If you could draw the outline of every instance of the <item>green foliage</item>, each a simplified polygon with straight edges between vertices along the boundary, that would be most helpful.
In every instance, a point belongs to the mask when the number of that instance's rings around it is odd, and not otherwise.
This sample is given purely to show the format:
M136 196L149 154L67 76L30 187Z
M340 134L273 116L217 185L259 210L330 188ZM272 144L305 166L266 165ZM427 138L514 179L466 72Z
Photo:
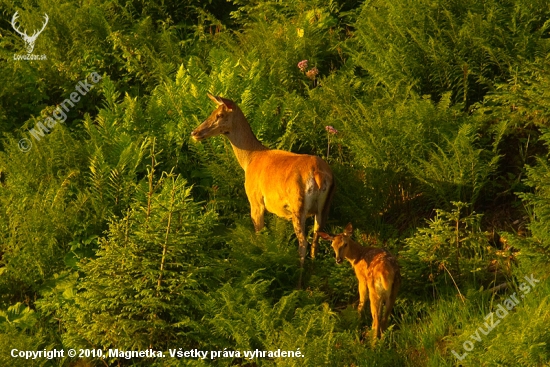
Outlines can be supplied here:
M6 311L0 310L0 327L13 326L21 330L31 329L36 322L36 315L34 311L27 306L26 308L22 303L18 303L14 305L9 307Z
M550 316L548 310L548 281L535 282L535 288L526 293L516 288L508 294L494 299L491 303L491 307L487 309L488 302L483 308L482 312L472 314L469 322L463 326L461 331L457 330L457 335L449 347L461 355L465 352L462 345L465 340L473 340L471 335L476 333L481 336L481 342L475 343L475 347L460 363L464 366L476 366L485 361L490 361L489 365L511 365L534 366L546 363L548 356L548 341L550 337L546 326ZM503 305L510 294L514 294L520 302L510 311L506 314L502 311L496 314L498 304ZM485 336L478 328L488 331L485 316L493 311L494 324L495 328ZM521 273L517 271L518 283L525 282L524 276L531 277L532 273ZM534 278L540 280L540 276L535 273Z
M550 162L547 155L546 157L538 157L536 166L526 168L527 173L526 184L534 189L534 193L524 193L520 195L531 210L532 219L529 225L529 228L532 234L528 246L524 245L522 247L532 255L534 255L544 262L549 259L550 253L550 239L549 235L550 225ZM546 144L550 143L550 131L544 130L545 132L542 137Z
M199 300L197 292L207 286L203 281L211 276L215 265L205 260L203 244L207 242L215 215L211 212L201 214L200 208L190 198L191 190L180 177L163 176L154 185L157 192L152 192L141 186L140 200L132 205L124 217L110 223L106 237L99 239L99 247L95 259L83 260L80 268L84 275L75 285L77 292L71 301L66 304L62 311L63 325L67 330L64 338L67 345L86 347L91 345L100 346L105 349L116 346L125 350L142 350L153 344L160 348L168 348L176 339L185 335L188 328L195 328L194 314Z
M474 126L467 124L462 124L452 141L445 138L444 148L435 144L433 150L429 151L429 158L425 160L419 159L418 163L410 168L415 178L425 185L424 190L436 204L441 205L450 201L462 201L470 203L476 203L477 199L485 185L489 184L489 179L498 166L499 156L486 149L478 148L476 132Z
M357 30L351 52L356 63L370 75L373 84L379 84L391 91L399 87L412 88L420 95L428 94L437 100L447 91L452 91L452 100L465 108L482 99L496 83L504 82L510 77L513 70L524 62L533 60L538 56L544 54L548 47L548 10L544 1L491 1L485 2L467 1L463 2L423 0L418 2L402 1L388 3L381 1L369 1L362 4L355 26Z
M1 171L11 178L3 185L0 195L0 207L2 247L2 275L0 285L4 303L12 295L35 291L42 281L63 268L63 257L69 243L74 235L79 235L94 225L83 218L89 218L85 211L87 199L80 189L85 181L82 173L86 164L82 159L84 155L82 149L74 138L61 127L48 136L48 145L37 145L27 154L21 154L17 147L17 142L12 139L8 140L7 150L1 153Z
M469 214L464 213L468 205L461 202L453 202L455 209L449 212L437 209L435 218L428 222L429 228L419 228L413 237L406 239L406 245L402 253L404 262L403 275L409 285L426 290L431 288L438 289L444 284L461 284L464 278L473 278L474 284L484 279L476 279L477 272L483 274L482 270L483 264L488 262L489 258L486 250L487 244L487 235L480 230L481 215L473 213Z

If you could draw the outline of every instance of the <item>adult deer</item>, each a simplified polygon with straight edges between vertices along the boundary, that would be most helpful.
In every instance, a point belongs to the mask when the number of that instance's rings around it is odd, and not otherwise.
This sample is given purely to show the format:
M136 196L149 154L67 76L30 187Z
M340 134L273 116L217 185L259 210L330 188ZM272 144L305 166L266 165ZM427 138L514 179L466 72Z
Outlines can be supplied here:
M18 29L16 25L16 21L18 17L18 12L16 11L13 16L11 22L11 24L14 30L22 37L25 42L27 46L27 53L31 54L34 48L34 45L37 38L45 28L48 22L49 18L47 14L43 14L46 16L44 17L45 21L42 27L43 28L38 31L34 31L34 33L30 36L29 37L26 33L26 28L24 32L22 32Z
M332 172L328 164L317 156L299 154L278 150L270 150L258 141L242 111L233 101L208 94L209 98L216 103L217 107L204 122L191 133L192 138L197 141L222 134L229 139L238 162L245 172L245 189L251 208L251 216L256 232L264 228L264 214L265 210L292 221L299 244L300 265L303 269L308 244L306 237L305 222L308 215L315 215L314 234L310 257L314 258L319 239L318 231L323 227L327 217L334 190L334 185ZM301 287L301 273L298 286Z
M335 252L336 262L341 263L343 258L347 259L351 264L354 270L359 283L359 293L360 299L358 309L360 315L366 300L370 299L370 305L373 322L374 338L379 338L387 326L388 319L396 299L401 280L400 270L396 258L384 249L372 247L363 247L358 243L351 239L353 228L351 223L349 223L342 234L332 236L323 232L318 233L323 239L332 241L332 246ZM386 312L382 313L384 304Z

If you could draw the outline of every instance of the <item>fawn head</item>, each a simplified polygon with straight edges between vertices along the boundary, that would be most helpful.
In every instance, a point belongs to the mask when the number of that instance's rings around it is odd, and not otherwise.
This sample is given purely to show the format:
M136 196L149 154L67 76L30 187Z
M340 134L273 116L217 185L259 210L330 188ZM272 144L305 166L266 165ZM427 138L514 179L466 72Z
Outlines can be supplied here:
M323 239L332 241L332 248L334 249L336 261L339 265L343 259L347 257L349 249L349 243L353 230L352 224L348 222L348 224L345 228L343 233L338 235L333 236L328 234L324 232L317 232Z

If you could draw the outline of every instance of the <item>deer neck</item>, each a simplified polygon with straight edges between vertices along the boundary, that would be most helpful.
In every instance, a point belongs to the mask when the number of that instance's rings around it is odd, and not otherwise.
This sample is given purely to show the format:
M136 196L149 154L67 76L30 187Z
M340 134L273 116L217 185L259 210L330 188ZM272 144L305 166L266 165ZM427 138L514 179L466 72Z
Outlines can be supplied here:
M252 159L255 152L260 151L267 150L268 148L262 145L255 136L252 131L250 125L240 110L234 110L237 114L235 117L233 124L233 128L227 135L233 148L234 153L241 167L246 171L249 164Z
M363 258L363 254L365 248L362 246L357 242L350 239L348 243L349 249L347 253L346 258L352 265L354 264Z

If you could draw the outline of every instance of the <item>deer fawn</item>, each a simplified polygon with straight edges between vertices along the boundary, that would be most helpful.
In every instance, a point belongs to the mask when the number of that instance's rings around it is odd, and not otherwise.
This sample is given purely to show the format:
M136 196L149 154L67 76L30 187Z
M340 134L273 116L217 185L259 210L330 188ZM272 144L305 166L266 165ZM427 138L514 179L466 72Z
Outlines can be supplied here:
M308 215L315 215L315 221L311 257L314 258L319 239L318 231L324 226L328 213L334 190L334 185L332 172L328 164L319 157L278 150L271 150L260 143L254 135L249 124L241 110L233 101L208 94L209 98L216 103L217 107L206 120L191 133L192 138L197 141L221 134L225 135L229 140L239 163L245 172L245 189L251 208L251 215L256 232L264 228L264 214L265 210L292 221L299 244L300 264L302 268L307 251L308 243L306 239L305 221ZM301 286L301 274L300 272L299 289Z
M373 322L374 338L379 338L387 326L388 319L393 307L401 281L399 266L396 259L387 251L380 248L364 247L350 238L353 230L351 222L349 223L342 234L332 236L323 232L318 233L323 239L332 241L332 246L335 252L336 262L341 263L343 258L347 259L351 264L355 271L359 284L359 293L360 299L358 309L360 315L364 305L365 301L370 298L370 305ZM386 309L382 315L383 304Z

